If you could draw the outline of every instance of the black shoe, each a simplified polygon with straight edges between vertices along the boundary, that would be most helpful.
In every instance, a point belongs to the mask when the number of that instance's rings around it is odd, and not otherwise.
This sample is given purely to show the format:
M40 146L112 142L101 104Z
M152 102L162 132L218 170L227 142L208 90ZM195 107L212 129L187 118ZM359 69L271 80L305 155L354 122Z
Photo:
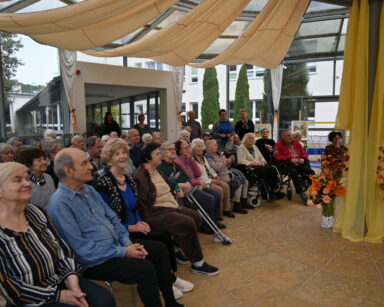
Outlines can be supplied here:
M198 266L191 265L191 272L199 274L207 275L214 276L212 275L216 275L219 273L219 269L204 262L202 266L200 267L196 267Z
M218 228L221 229L225 229L226 227L226 225L218 222L215 223Z
M223 221L223 218L221 217L219 218L215 219L218 221Z
M274 192L273 195L275 196L276 200L282 199L282 198L286 197L286 194L283 192Z
M198 231L205 234L212 234L215 232L207 225L202 225L199 229Z
M243 204L243 208L248 209L255 209L255 207L247 203L245 204Z
M274 194L270 194L268 198L267 199L268 202L273 202L277 200L276 196Z
M233 211L232 211L228 210L230 211L225 211L224 210L223 215L231 218L235 218L235 213L234 215Z
M243 214L247 214L248 212L247 210L243 208L243 206L239 203L235 203L233 208L233 212Z
M177 251L175 254L176 262L179 264L188 264L189 262L189 260L183 255L181 251Z

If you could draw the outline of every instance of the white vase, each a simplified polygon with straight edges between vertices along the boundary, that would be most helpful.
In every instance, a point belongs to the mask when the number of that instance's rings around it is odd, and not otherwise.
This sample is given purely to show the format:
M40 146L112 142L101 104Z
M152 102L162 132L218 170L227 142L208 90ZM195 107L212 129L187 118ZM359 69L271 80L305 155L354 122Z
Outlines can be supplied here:
M322 214L321 221L321 227L324 228L333 228L335 220L334 216L331 216L327 217L323 215Z

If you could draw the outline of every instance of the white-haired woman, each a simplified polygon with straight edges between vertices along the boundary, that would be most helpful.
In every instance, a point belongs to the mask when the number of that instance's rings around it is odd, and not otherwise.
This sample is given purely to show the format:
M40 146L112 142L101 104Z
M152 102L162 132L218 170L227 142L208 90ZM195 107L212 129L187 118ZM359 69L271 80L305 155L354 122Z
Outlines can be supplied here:
M188 132L188 131L184 129L185 130L181 130L179 134L179 140L183 140L189 143L190 141L190 132Z
M37 207L29 203L32 196L32 186L28 179L27 166L14 162L0 163L0 282L0 291L6 300L9 306L39 306L62 307L70 306L85 307L91 306L110 307L115 306L115 300L109 291L79 276L77 270L72 251L65 242L58 234L44 212Z
M152 142L153 140L153 136L149 133L144 133L142 136L142 141L144 145L145 145Z
M222 195L222 208L223 214L229 217L233 217L233 211L238 213L245 214L247 213L246 209L242 208L234 207L230 200L230 190L229 185L225 182L219 179L218 175L212 168L209 164L206 158L204 157L205 147L204 141L201 139L194 139L191 144L192 154L193 152L193 157L197 163L200 169L201 173L201 177L199 178L203 183L207 185L212 189L218 192Z
M0 143L0 163L5 162L10 162L14 161L14 155L13 150L11 146L5 143Z
M246 173L251 172L262 180L263 184L261 190L261 194L263 198L271 202L276 200L285 196L285 194L281 192L278 192L279 188L279 181L278 174L275 168L272 166L267 165L266 161L256 145L255 147L255 137L254 133L248 133L243 136L242 144L238 147L237 158L238 168ZM247 180L252 180L252 177ZM251 184L254 182L250 182Z
M234 211L241 210L242 208L253 209L255 208L247 203L248 193L248 182L244 176L239 170L235 169L231 172L229 168L235 159L234 154L227 158L223 155L220 155L218 151L218 145L216 140L208 140L206 143L206 151L205 156L209 164L212 168L217 174L219 179L229 185L231 193L231 196L234 202ZM227 215L225 211L223 215Z

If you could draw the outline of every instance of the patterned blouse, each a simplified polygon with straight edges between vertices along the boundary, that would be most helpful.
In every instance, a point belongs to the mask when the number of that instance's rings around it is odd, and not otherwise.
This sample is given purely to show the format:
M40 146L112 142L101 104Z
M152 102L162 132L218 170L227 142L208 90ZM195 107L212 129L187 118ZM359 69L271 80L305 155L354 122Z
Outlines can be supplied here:
M60 295L58 285L65 280L68 275L75 274L75 263L72 252L68 246L60 237L43 211L34 205L28 204L24 209L28 227L28 232L17 232L4 227L0 226L0 291L10 305L17 306L38 306L59 301Z

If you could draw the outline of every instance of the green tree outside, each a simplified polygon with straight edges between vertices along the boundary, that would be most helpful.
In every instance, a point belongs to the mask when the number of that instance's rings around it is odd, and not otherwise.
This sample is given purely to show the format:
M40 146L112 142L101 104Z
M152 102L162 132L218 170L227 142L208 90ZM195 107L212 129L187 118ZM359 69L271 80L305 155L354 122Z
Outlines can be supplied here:
M13 102L10 96L12 89L16 82L13 78L15 77L18 66L24 64L15 55L19 49L23 47L20 39L18 39L16 34L12 34L3 32L0 32L0 49L2 61L2 70L3 72L2 79L4 91L3 93L5 102L7 103L11 103Z
M252 111L250 102L249 93L249 86L247 74L247 65L243 64L241 67L238 78L236 88L234 106L234 123L238 122L240 119L240 109L245 109L247 112L249 118L252 114Z
M219 102L219 88L216 69L215 67L211 67L206 69L204 74L203 85L203 100L201 108L202 126L203 129L208 129L209 124L213 124L219 119L218 113L220 109Z

